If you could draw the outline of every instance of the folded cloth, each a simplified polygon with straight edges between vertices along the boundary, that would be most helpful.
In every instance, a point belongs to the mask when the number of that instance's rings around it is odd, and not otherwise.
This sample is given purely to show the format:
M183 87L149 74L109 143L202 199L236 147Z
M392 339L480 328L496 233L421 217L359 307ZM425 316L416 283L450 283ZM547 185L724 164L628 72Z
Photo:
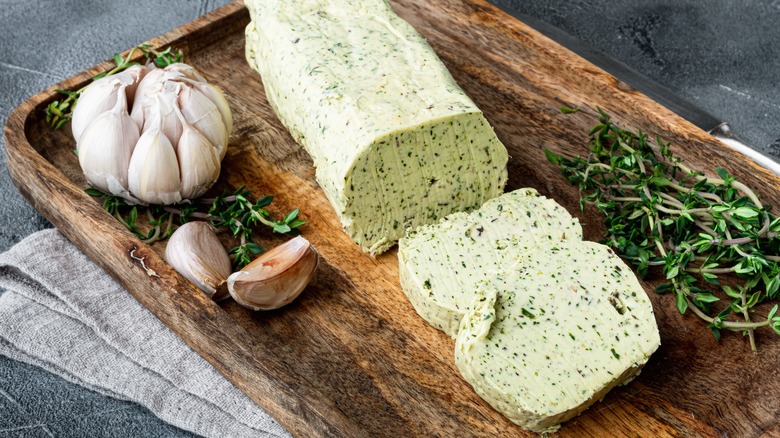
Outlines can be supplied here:
M146 407L163 420L183 429L208 437L290 436L286 430L236 388L166 327L105 272L82 253L56 230L44 230L30 236L0 256L0 287L7 290L0 297L0 353L17 360L39 366L68 380L107 395L136 402Z

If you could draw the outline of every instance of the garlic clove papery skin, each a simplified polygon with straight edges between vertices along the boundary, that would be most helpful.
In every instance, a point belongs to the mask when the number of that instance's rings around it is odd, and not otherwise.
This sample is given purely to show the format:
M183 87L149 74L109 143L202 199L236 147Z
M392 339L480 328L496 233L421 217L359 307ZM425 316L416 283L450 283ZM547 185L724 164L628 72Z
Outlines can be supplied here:
M315 273L319 257L317 252L305 238L299 236L263 254L241 270L230 275L227 281L228 290L232 298L243 306L256 311L261 310L272 310L285 306L298 297L308 284Z
M221 165L218 151L205 136L184 121L182 134L178 144L177 154L181 176L181 195L183 199L192 199L203 195L219 177Z
M206 83L196 86L203 94L213 102L218 109L228 135L232 132L233 124L232 113L229 104L222 91L214 85Z
M109 77L105 77L91 84L82 92L74 109L71 121L72 134L77 144L80 140L83 133L87 126L101 114L113 108L116 104L117 98L119 93L124 92L121 81L117 79Z
M169 65L164 68L165 71L172 74L177 74L194 81L205 83L207 82L205 78L197 72L195 68L187 64L181 63L175 63Z
M154 94L152 89L160 84L162 77L165 72L163 69L153 68L142 79L137 86L135 96L135 100L130 113L131 117L136 123L140 131L143 131L145 118L144 109L154 102L149 100L149 96Z
M138 86L145 76L151 70L149 67L142 65L134 65L117 74L116 76L122 78L124 83L127 83L126 93L128 102L128 108L131 109L134 103L135 98Z
M227 252L220 242L211 225L205 222L196 221L187 223L179 227L168 240L164 257L167 262L181 275L194 284L214 300L219 300L229 296L225 283L232 271L231 262Z
M228 102L221 89L211 84L191 81L188 81L191 85L206 96L210 100L214 103L220 113L224 125L229 135L232 131L233 125L232 113Z
M220 159L224 158L226 151L228 139L228 133L217 106L201 92L190 87L183 87L179 95L179 105L186 121L205 136L218 150Z
M127 101L127 108L131 108L138 85L149 70L146 66L136 65L114 75L101 78L87 86L81 94L73 111L71 126L73 136L77 143L89 123L102 113L114 107L120 87L124 90Z
M129 164L128 177L129 189L132 195L145 203L166 205L176 203L182 200L180 193L181 179L177 158L172 144L163 133L158 119L156 127L149 129L141 135L134 150Z
M179 89L176 88L170 91L166 90L154 95L155 102L157 106L153 108L146 114L147 118L156 116L152 115L155 110L159 111L158 117L161 117L161 127L164 134L176 149L183 132L183 128L181 120L177 115L178 108L177 103ZM142 132L146 130L142 128Z
M121 196L131 200L128 191L128 169L134 149L139 139L139 130L128 114L126 98L124 91L125 84L118 88L117 100L111 110L103 112L88 125L81 136L77 147L79 163L86 178L92 186L106 193Z

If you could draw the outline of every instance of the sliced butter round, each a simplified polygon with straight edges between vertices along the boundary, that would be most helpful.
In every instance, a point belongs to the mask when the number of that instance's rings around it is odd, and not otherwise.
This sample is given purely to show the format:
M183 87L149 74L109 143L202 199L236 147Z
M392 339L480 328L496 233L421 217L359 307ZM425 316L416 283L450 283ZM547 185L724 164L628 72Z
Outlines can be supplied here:
M453 337L457 335L459 323L472 299L477 284L496 270L508 267L520 256L538 245L551 245L566 239L582 240L582 230L579 222L557 203L541 195L533 188L523 188L504 194L485 203L481 208L470 213L455 213L436 224L421 227L408 233L399 243L399 271L402 288L418 314L432 325Z
M576 416L614 387L633 378L661 343L650 300L629 267L607 247L595 242L567 242L530 252L520 257L517 264L482 282L477 289L474 300L462 321L456 343L455 361L463 376L481 397L514 422L527 429L537 432L556 430L560 423Z

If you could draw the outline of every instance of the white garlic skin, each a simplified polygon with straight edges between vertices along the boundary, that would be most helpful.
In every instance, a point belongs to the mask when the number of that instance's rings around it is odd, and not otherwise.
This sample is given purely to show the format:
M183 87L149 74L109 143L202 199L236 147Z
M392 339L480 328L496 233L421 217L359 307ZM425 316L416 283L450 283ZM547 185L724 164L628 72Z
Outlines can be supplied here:
M123 197L132 203L151 204L170 204L202 196L218 179L233 123L229 105L219 88L211 85L191 66L179 63L163 68L132 67L115 75L104 77L90 84L83 92L74 110L72 127L79 155L86 149L86 156L78 160L89 183L103 192ZM122 115L116 112L120 94L124 94ZM97 146L108 139L108 147ZM135 125L135 129L130 128L128 120ZM94 128L89 127L99 119Z
M205 222L188 222L177 229L168 241L164 258L177 272L215 300L219 300L229 296L224 283L232 271L231 264L228 254L217 237L212 226Z
M317 251L305 238L299 236L263 254L239 271L232 274L228 277L227 286L231 297L241 305L256 311L277 309L290 303L299 296L311 280L316 270L319 258Z
M189 169L181 173L181 197L185 199L194 199L203 195L219 177L221 166L219 152L201 132L185 124L177 148L177 156L180 169Z
M106 193L120 196L128 197L128 171L133 151L139 139L139 131L127 112L127 99L125 93L126 85L121 85L116 90L117 97L113 108L98 115L85 129L77 148L80 165L84 172L86 177L94 187Z
M82 134L91 121L96 119L98 115L113 108L116 102L119 88L124 85L123 91L126 95L128 108L132 107L137 85L149 71L148 67L136 65L114 75L101 78L89 85L80 95L71 121L71 127L74 138L78 144Z
M179 101L182 113L187 122L200 131L219 151L220 159L224 157L226 151L228 139L228 133L218 108L206 95L194 88L187 87L182 89L179 95Z
M181 184L180 172L176 154L172 144L163 133L160 126L146 130L141 136L134 150L129 164L128 175L128 183L130 192L142 202L150 204L171 204L180 202L182 198L180 194Z

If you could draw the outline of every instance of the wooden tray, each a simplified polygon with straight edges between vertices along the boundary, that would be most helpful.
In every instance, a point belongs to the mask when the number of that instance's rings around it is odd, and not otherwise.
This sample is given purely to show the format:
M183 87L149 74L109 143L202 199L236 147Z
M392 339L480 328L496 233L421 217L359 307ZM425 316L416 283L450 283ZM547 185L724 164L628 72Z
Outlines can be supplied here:
M57 88L76 89L110 66L108 61L32 97L12 113L5 128L9 170L20 191L53 224L126 287L133 296L291 432L300 436L530 436L485 404L461 378L453 362L453 341L418 317L398 286L396 251L371 259L341 231L337 218L315 180L311 160L283 128L267 104L260 79L245 63L243 29L249 20L246 10L235 2L149 42L157 48L171 45L184 49L192 65L227 91L236 122L223 172L223 186L234 187L245 183L258 194L277 194L273 207L277 214L299 206L308 222L303 232L318 248L323 258L317 279L293 305L281 311L254 314L231 302L217 305L181 278L163 260L164 243L145 246L108 215L95 200L84 193L85 183L72 150L74 143L68 129L54 132L45 125L44 110ZM605 109L624 125L664 136L694 168L726 167L748 184L762 188L767 203L780 204L780 180L669 111L482 0L394 0L393 7L425 36L466 92L477 102L511 153L509 190L531 185L578 214L577 193L544 158L542 148L581 153L594 117L586 112L565 116L558 112L560 105ZM760 354L752 354L740 335L727 333L718 345L697 318L679 316L672 297L651 294L663 343L635 382L611 392L606 399L563 427L559 436L756 436L762 433L779 434L780 392L778 356L780 343L773 335L759 335ZM600 218L591 210L581 217L588 239L601 238ZM160 277L151 277L130 254L133 249ZM260 232L260 243L274 245L281 240Z

